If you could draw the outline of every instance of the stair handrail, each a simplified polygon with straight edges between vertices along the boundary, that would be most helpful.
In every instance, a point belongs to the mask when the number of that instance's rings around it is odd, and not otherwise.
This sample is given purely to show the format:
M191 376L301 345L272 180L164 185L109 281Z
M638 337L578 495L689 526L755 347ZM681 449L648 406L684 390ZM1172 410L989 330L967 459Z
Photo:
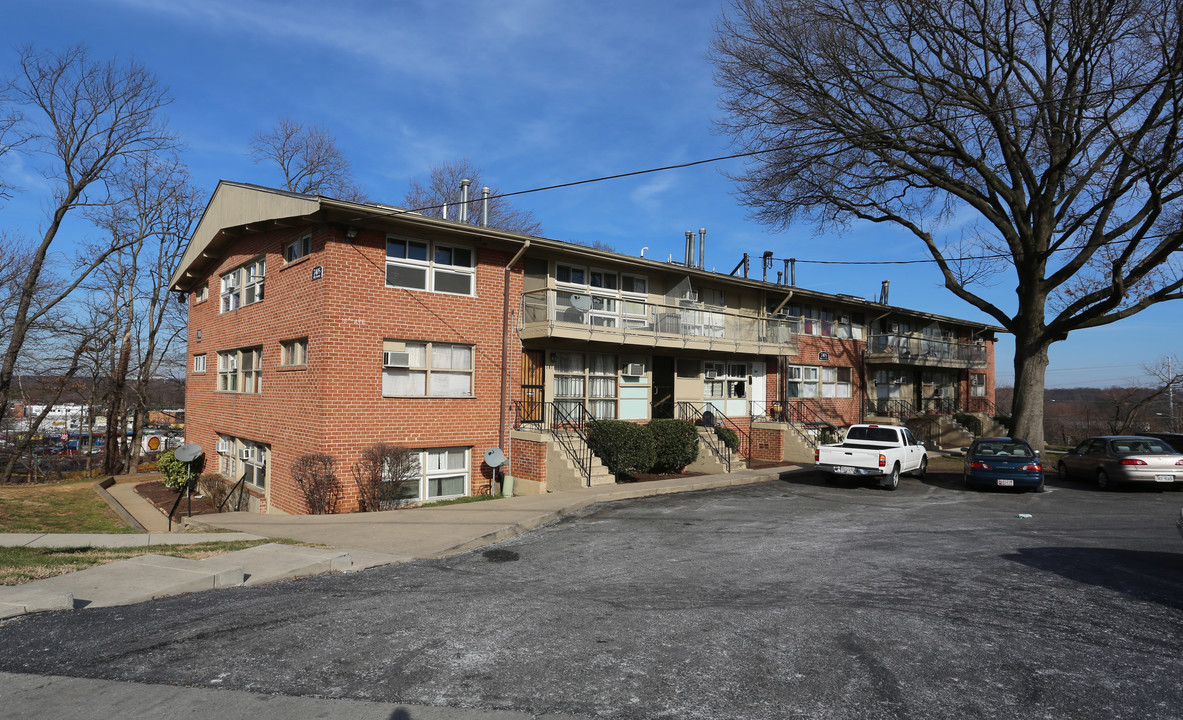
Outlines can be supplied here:
M710 428L710 431L705 439L709 447L717 458L724 463L727 472L731 473L731 452L722 439L714 430L713 426L706 425L702 411L691 402L685 401L679 401L675 403L677 419Z
M784 403L780 414L781 422L787 423L802 439L808 446L816 448L820 441L820 435L811 435L802 428L806 425L821 426L837 433L838 427L824 418L820 404L811 402L799 402Z
M571 411L564 410L561 404L553 402L541 402L531 403L535 408L542 408L542 421L524 420L526 413L521 402L514 400L514 429L519 429L524 425L530 425L550 435L573 463L581 476L585 487L591 487L593 455L587 434L587 423L596 420L581 402L569 404Z
M232 498L236 498L235 512L241 511L242 501L247 494L244 487L248 472L244 471L242 476L232 487L230 491L217 506L218 512L222 512L224 508Z

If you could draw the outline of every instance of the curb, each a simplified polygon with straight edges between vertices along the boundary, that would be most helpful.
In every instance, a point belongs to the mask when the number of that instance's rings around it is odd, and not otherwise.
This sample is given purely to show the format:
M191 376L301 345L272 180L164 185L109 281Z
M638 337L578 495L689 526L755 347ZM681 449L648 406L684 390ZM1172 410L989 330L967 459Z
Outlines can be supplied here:
M94 483L94 488L99 495L125 523L142 532L149 532L107 489L116 484L114 477L109 477L101 481Z

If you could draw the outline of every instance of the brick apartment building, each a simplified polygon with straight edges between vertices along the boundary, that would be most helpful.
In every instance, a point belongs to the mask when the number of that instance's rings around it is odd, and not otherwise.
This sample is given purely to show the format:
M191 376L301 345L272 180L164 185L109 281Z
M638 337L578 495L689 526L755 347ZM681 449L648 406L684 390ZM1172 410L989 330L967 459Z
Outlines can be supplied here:
M732 428L740 439L739 460L810 458L818 429L878 417L931 419L959 412L993 413L995 327L896 307L877 302L703 270L694 263L691 237L685 262L662 262L421 216L384 205L354 203L223 181L218 186L171 283L189 299L186 437L206 450L206 471L217 470L249 491L252 509L262 512L306 513L305 503L290 476L291 462L308 452L334 455L346 490L342 510L356 506L348 470L365 447L382 440L414 449L419 459L419 481L408 498L421 501L488 492L497 477L483 459L488 448L502 448L509 457L515 494L543 492L607 481L572 432L592 418L638 421L670 416Z

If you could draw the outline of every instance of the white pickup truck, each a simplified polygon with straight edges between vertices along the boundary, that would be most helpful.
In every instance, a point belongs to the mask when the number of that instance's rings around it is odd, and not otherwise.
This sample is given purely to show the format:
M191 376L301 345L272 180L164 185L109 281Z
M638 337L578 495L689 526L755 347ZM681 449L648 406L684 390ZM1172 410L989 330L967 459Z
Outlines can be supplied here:
M842 443L818 446L815 451L815 468L830 478L834 476L871 476L880 478L880 484L890 490L898 488L900 475L910 473L917 477L923 477L927 469L927 453L923 444L915 439L910 430L905 426L865 424L850 426Z

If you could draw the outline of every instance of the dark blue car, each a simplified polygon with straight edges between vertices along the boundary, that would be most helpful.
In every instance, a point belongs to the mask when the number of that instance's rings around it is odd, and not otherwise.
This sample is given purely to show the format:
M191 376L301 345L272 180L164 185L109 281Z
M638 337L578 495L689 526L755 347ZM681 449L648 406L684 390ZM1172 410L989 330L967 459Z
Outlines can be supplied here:
M1007 487L1040 491L1044 488L1044 469L1037 452L1024 440L1003 437L977 439L965 452L963 472L966 488Z

